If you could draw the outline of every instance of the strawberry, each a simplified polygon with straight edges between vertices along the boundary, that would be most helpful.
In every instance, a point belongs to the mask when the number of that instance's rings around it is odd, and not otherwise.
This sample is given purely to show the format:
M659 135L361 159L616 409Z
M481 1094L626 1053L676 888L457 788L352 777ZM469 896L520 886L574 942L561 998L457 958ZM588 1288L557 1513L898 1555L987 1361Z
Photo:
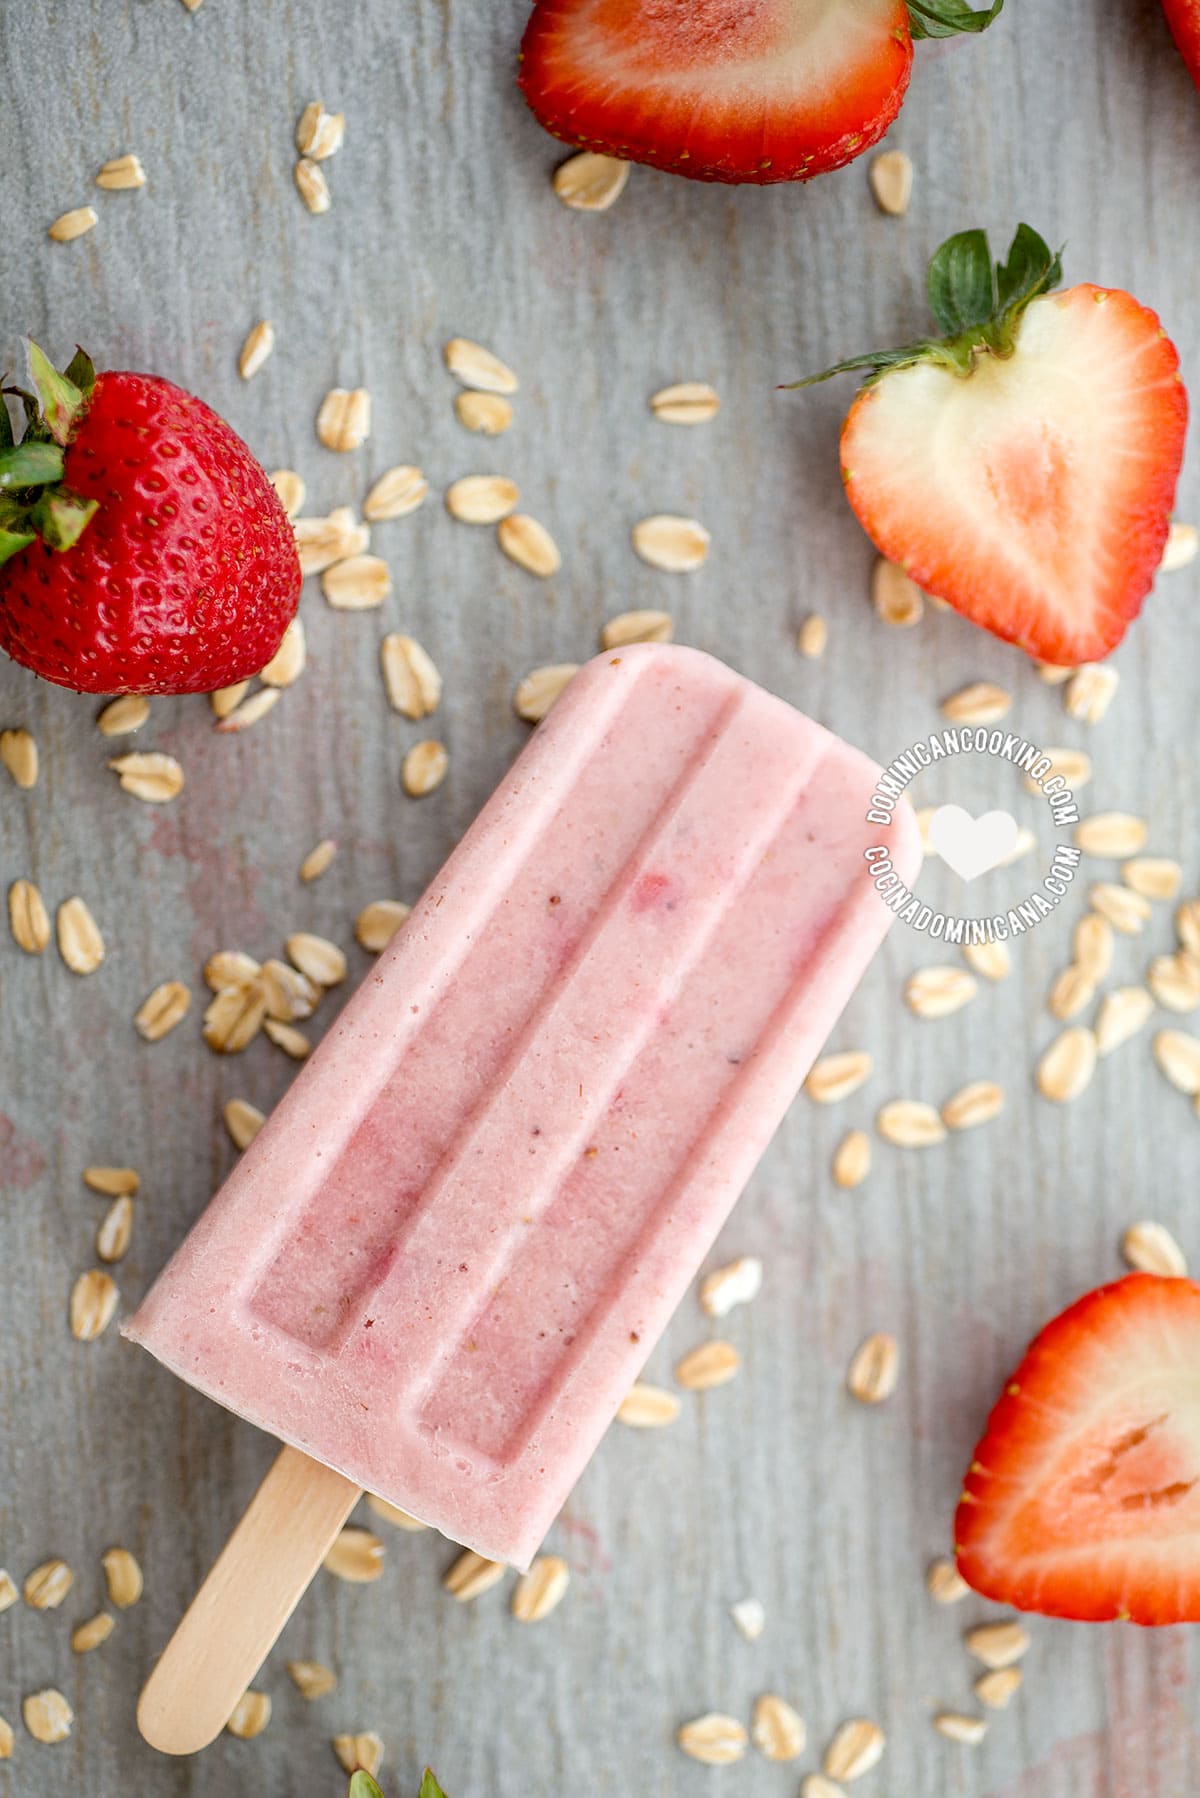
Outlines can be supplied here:
M964 0L839 0L816 7L791 0L538 0L523 37L519 81L531 109L547 131L571 144L704 180L756 184L804 180L847 163L881 138L899 110L910 75L913 39L982 31L999 12L1004 0L978 12Z
M1171 30L1180 51L1196 85L1200 88L1200 0L1163 0L1163 7Z
M1124 1619L1147 1625L1200 1621L1200 1284L1139 1272L1092 1291L1051 1322L1034 1340L993 1411L971 1464L955 1520L956 1561L961 1575L982 1595L1023 1610L1085 1621Z
M847 369L871 369L842 427L841 460L849 504L882 554L966 617L1045 662L1073 665L1107 656L1137 614L1161 560L1183 449L1188 406L1176 352L1155 314L1124 292L1083 285L1050 295L1062 277L1060 260L1028 226L1021 225L1004 263L993 267L985 233L968 231L943 243L929 269L929 297L942 337L842 362L814 380Z
M15 444L7 409L0 398L0 648L50 682L85 692L182 693L217 689L257 672L274 653L297 606L302 576L290 524L267 477L239 436L204 403L159 377L127 372L96 373L81 350L61 375L33 343L29 347L32 394L18 389L26 414L25 436Z

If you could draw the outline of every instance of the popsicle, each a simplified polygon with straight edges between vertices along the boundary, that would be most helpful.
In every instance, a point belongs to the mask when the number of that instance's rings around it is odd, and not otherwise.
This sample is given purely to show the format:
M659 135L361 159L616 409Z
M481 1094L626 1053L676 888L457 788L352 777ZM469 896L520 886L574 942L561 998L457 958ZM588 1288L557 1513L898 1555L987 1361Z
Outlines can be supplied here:
M289 1479L322 1462L330 1532L363 1486L488 1557L526 1567L652 1349L891 921L863 852L882 832L865 820L878 770L861 753L708 656L679 646L641 645L598 657L578 673L124 1330L189 1383L290 1445ZM915 819L901 806L884 834L896 870L910 882L921 857Z

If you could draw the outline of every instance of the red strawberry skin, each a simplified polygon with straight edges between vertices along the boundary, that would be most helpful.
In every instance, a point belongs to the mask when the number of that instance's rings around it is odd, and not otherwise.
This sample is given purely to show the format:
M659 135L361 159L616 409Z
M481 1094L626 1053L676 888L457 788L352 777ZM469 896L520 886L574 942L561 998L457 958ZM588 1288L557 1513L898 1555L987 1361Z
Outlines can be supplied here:
M1175 40L1196 85L1200 88L1200 0L1163 0L1164 12Z
M1200 1286L1190 1280L1137 1273L1090 1292L1049 1324L1033 1342L992 1413L965 1480L954 1528L958 1570L976 1592L1019 1609L1084 1621L1123 1619L1146 1625L1200 1621Z
M242 439L203 402L161 378L135 373L101 372L66 449L64 481L69 490L99 505L76 544L58 552L35 540L0 568L0 648L51 683L90 693L183 693L214 690L256 673L273 655L298 605L301 573L290 524L270 482Z
M519 81L528 103L543 127L567 143L707 181L762 184L804 180L847 163L880 139L898 112L911 74L912 46L905 0L850 0L826 9L818 19L786 0L539 0L524 34Z

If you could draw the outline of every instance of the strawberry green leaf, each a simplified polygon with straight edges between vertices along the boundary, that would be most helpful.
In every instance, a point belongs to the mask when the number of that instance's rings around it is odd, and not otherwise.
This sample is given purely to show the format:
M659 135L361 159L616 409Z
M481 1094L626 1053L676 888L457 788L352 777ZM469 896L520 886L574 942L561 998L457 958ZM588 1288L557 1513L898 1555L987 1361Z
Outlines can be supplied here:
M28 544L36 540L36 534L32 532L14 531L0 526L0 565L2 565Z
M69 548L77 541L98 507L98 500L85 501L61 488L52 488L43 493L31 510L30 521L50 549L62 551Z
M78 386L55 369L45 354L32 338L26 339L30 381L41 403L42 415L54 441L64 446L68 441L74 420L84 403L84 395Z
M986 30L1002 10L1004 0L993 0L993 4L985 10L977 10L968 5L966 0L908 0L910 31L913 39L942 38L967 33L978 33Z
M63 473L63 452L57 444L25 441L0 453L0 491L42 485L60 480Z
M79 389L85 400L90 398L96 379L95 369L92 359L78 344L75 353L64 372L65 379L73 384Z
M1006 313L1014 306L1023 306L1036 296L1057 286L1062 278L1061 253L1054 253L1037 233L1022 222L1018 228L1009 250L1007 263L997 265L998 308Z
M362 1769L358 1769L351 1775L348 1798L384 1798L381 1789L371 1774Z
M446 1798L446 1795L438 1782L431 1769L426 1767L417 1798Z
M928 293L931 309L941 332L948 337L981 325L991 316L995 306L995 285L990 251L986 234L981 230L971 230L952 237L940 246L931 262L928 275Z
M4 397L3 381L5 377L0 379L0 452L12 447L15 441L11 418L7 403Z

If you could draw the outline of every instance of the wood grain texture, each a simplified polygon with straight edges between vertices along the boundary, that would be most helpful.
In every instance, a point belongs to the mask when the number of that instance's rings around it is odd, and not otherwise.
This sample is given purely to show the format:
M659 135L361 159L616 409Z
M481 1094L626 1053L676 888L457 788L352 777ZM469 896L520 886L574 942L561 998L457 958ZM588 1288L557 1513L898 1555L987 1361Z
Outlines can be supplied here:
M798 1102L713 1255L763 1254L764 1292L721 1326L745 1357L738 1383L688 1401L669 1431L612 1431L551 1537L574 1570L567 1602L535 1629L513 1623L501 1590L459 1607L438 1586L455 1550L435 1536L390 1534L384 1577L365 1589L318 1576L262 1677L276 1708L265 1735L172 1764L139 1742L133 1716L139 1684L270 1461L274 1446L108 1333L88 1346L67 1334L67 1299L104 1207L79 1181L84 1164L131 1161L143 1174L131 1253L117 1271L127 1311L233 1162L219 1107L236 1094L269 1109L294 1070L265 1040L228 1062L202 1048L197 1015L155 1046L134 1036L132 1013L160 980L189 980L219 945L277 954L288 930L313 929L353 947L352 918L368 899L417 895L524 739L509 694L529 667L587 655L606 616L633 606L670 607L680 639L713 651L885 759L937 725L937 699L972 679L1014 691L1013 723L1042 741L1087 745L1095 760L1094 807L1147 812L1153 853L1177 853L1200 891L1196 766L1197 569L1164 580L1117 658L1122 687L1104 726L1074 724L1018 654L941 612L906 633L878 624L866 601L871 552L841 499L835 437L848 386L780 396L775 383L922 328L927 254L951 231L979 222L1004 237L1022 216L1067 248L1068 276L1129 286L1167 321L1189 371L1200 371L1200 237L1194 228L1200 105L1152 0L1014 0L986 38L920 48L911 94L891 137L917 168L907 219L877 213L862 162L805 190L717 191L639 169L609 214L568 213L550 191L560 150L530 122L512 80L522 0L206 2L193 16L174 0L60 0L54 8L0 8L3 355L11 367L26 328L60 356L81 339L105 365L155 369L200 392L241 430L267 465L301 469L314 511L355 503L388 464L419 462L438 491L468 472L511 473L564 552L562 574L543 584L501 558L489 531L453 524L437 500L374 533L396 583L382 614L339 615L306 590L310 670L260 726L221 739L203 700L156 701L139 743L179 755L189 784L170 807L142 808L108 774L94 704L0 669L0 723L35 731L44 774L28 795L0 779L0 876L36 878L49 904L82 892L110 944L105 967L89 980L0 944L1 1561L18 1577L55 1552L78 1573L63 1612L0 1617L0 1714L16 1722L22 1694L58 1683L78 1715L70 1743L44 1749L20 1730L0 1798L34 1798L55 1783L85 1798L341 1794L331 1735L378 1729L391 1791L406 1796L428 1758L453 1798L794 1793L797 1773L756 1758L722 1776L673 1748L676 1725L710 1707L746 1715L760 1690L779 1689L809 1722L808 1766L843 1716L875 1715L889 1732L887 1760L861 1789L919 1798L1172 1798L1200 1789L1192 1635L1034 1623L1024 1691L975 1751L939 1739L931 1714L972 1704L960 1633L990 1608L934 1609L922 1587L925 1562L944 1550L958 1482L993 1395L1031 1331L1073 1296L1117 1271L1120 1231L1155 1215L1200 1263L1197 1121L1153 1069L1145 1037L1119 1051L1073 1108L1037 1100L1029 1069L1055 1030L1042 1005L1080 899L1020 943L1013 977L946 1021L920 1024L900 1004L903 977L938 955L898 927L833 1039L875 1051L872 1082L836 1109ZM1003 1119L921 1154L875 1145L875 1170L857 1194L835 1192L828 1165L838 1137L892 1096L941 1099L985 1075L1010 1092ZM400 790L402 754L426 730L387 711L377 663L385 628L417 636L444 671L448 781L420 803ZM493 442L458 426L439 346L459 332L490 345L522 375L513 430ZM295 118L316 96L348 115L328 216L307 215L291 182ZM100 1552L119 1541L143 1561L147 1594L95 1655L71 1657L68 1627L100 1604ZM634 559L628 529L657 510L695 514L714 535L703 571L672 578ZM352 457L320 449L312 423L327 388L365 384L374 393L374 436ZM900 1338L901 1386L885 1407L855 1407L842 1383L852 1349L878 1328ZM725 404L711 426L676 431L651 419L646 398L669 380L712 380ZM1015 784L979 762L917 800L1013 805ZM306 1706L283 1671L287 1656L335 1665L338 1690ZM275 322L277 351L251 384L239 382L236 353L257 318ZM689 1304L649 1364L655 1380L712 1326ZM1162 907L1145 940L1119 943L1117 976L1134 980L1171 935ZM146 165L143 192L98 193L94 170L130 150ZM90 199L100 223L72 245L45 239L53 217ZM742 1642L725 1607L750 1593L767 1604L766 1634ZM830 622L822 661L795 654L795 627L814 608ZM299 861L325 835L342 846L323 879L301 887ZM1195 458L1178 509L1200 518Z

